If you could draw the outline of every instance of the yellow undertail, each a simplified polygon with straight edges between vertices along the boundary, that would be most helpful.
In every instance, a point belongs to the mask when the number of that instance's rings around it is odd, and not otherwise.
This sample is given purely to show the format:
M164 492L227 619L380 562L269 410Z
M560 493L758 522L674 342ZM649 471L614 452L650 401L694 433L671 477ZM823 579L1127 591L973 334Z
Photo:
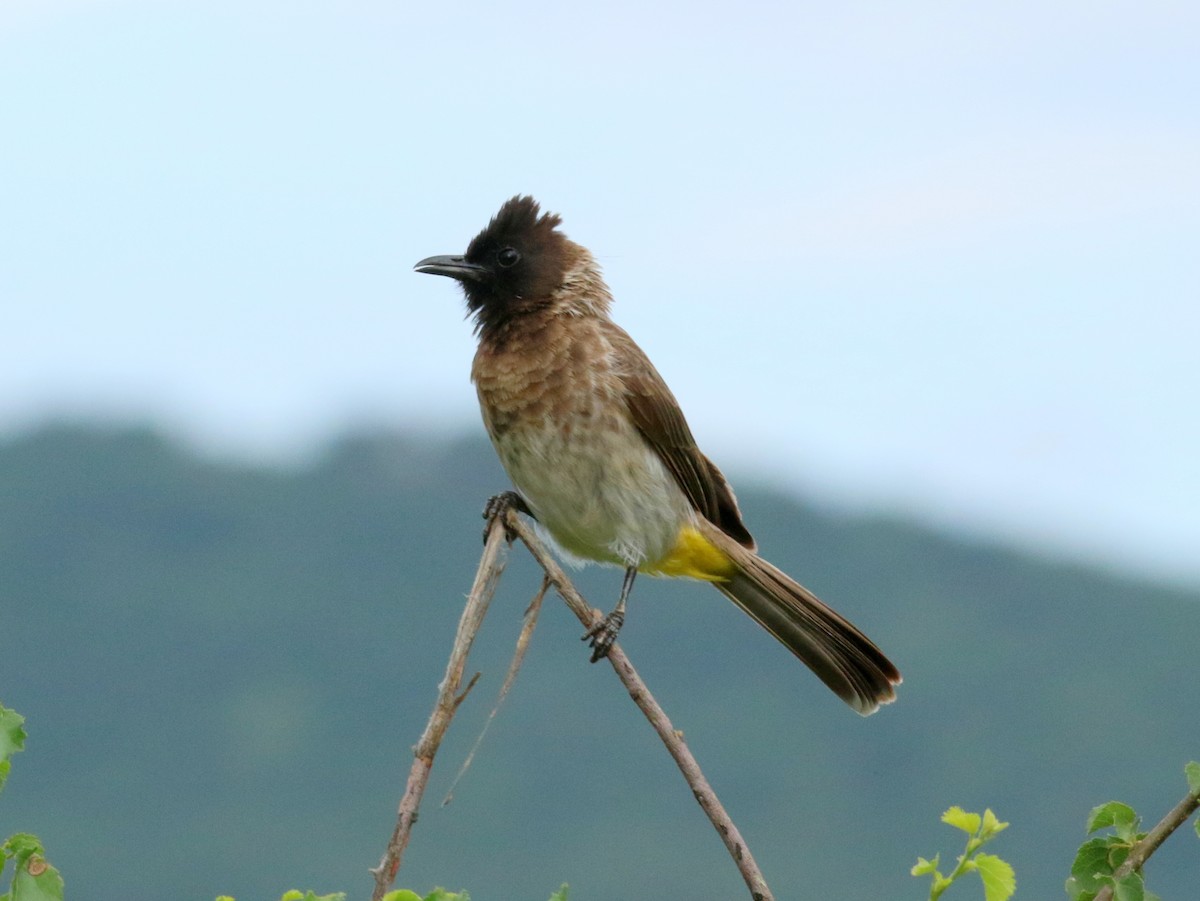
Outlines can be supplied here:
M639 570L648 574L672 577L683 577L712 582L725 582L735 573L736 569L730 557L690 525L681 529L672 549L660 560L643 564Z

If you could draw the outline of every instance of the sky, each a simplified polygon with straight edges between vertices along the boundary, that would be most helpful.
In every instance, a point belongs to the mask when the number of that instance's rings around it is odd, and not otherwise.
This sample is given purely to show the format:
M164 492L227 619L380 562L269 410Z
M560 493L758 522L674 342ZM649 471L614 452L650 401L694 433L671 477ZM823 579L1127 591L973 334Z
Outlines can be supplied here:
M835 509L893 512L1037 551L1200 585L1200 419L1197 415L1200 318L1200 6L1188 2L824 3L489 3L5 0L0 1L0 438L59 416L160 424L210 452L255 460L297 460L345 428L365 425L482 434L468 373L474 341L455 285L410 271L424 255L460 252L508 196L530 192L599 258L616 299L614 317L640 342L673 388L703 449L743 481L777 482Z

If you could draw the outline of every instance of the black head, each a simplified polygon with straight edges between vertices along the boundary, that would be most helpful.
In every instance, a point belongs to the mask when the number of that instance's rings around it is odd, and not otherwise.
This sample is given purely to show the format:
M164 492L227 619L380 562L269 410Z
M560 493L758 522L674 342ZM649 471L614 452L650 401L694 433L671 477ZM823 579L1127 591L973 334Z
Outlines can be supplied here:
M418 272L449 276L459 281L465 293L469 311L475 315L478 329L485 330L497 326L517 315L550 305L553 293L561 286L574 256L572 243L558 229L562 219L556 214L542 214L536 201L530 196L516 196L506 202L483 230L472 240L464 256L434 256L420 261L414 268Z

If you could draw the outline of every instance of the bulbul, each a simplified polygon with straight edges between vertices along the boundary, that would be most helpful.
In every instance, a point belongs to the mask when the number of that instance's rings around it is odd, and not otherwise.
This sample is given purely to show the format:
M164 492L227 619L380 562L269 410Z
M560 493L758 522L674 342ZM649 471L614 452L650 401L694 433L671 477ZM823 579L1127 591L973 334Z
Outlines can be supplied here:
M472 374L487 432L527 511L569 556L624 567L625 576L616 609L584 637L592 639L594 661L605 655L624 619L626 601L637 572L709 581L780 641L858 713L865 715L894 700L900 672L862 632L783 572L758 556L731 488L719 469L700 451L674 396L642 350L610 317L611 294L591 253L559 231L560 216L542 212L533 198L520 195L507 201L461 256L433 256L416 263L415 271L451 277L460 283L479 338Z

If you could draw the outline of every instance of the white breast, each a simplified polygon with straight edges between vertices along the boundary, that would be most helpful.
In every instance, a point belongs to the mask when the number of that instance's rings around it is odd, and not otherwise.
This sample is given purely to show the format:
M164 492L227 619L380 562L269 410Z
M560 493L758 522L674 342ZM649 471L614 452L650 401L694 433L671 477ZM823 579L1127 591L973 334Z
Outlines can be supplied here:
M662 558L673 545L681 526L694 516L681 490L662 462L626 418L600 416L596 422L582 419L569 425L547 421L509 430L495 441L497 452L511 478L542 526L567 552L584 559L630 566Z

